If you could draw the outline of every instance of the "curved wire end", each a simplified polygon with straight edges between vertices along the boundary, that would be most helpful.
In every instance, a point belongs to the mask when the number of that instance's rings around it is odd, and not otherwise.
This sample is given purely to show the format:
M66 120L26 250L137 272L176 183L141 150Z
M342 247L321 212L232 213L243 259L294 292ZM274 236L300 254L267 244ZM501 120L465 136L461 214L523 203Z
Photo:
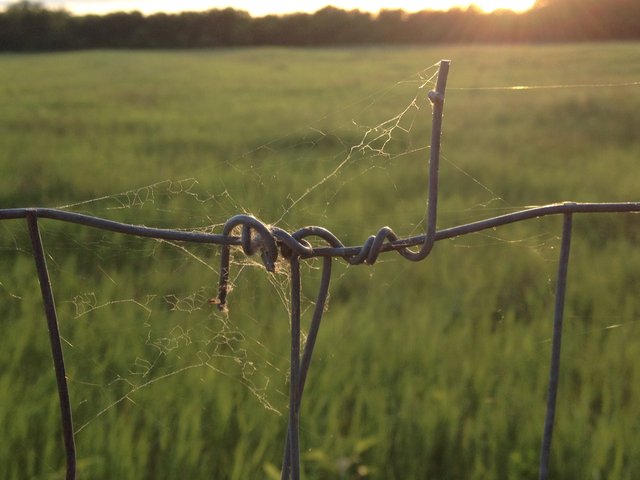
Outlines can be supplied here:
M272 255L267 250L263 249L262 248L260 255L264 265L265 269L270 273L274 273L276 269L276 262Z

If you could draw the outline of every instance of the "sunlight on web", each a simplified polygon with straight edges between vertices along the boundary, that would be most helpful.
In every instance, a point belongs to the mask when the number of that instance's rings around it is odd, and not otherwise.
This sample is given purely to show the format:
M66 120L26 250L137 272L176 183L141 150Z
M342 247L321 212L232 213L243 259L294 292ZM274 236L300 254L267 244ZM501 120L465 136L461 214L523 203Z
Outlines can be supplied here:
M406 155L422 152L426 149L425 145L413 149L397 151L387 149L391 141L396 149L395 141L407 148L407 140L412 131L417 113L421 108L428 104L425 91L434 86L438 70L436 64L417 74L415 79L398 82L395 86L410 84L415 88L416 82L418 86L417 90L404 109L391 118L373 126L359 124L357 119L352 118L351 122L357 131L363 132L359 142L351 145L345 142L340 142L345 146L346 153L343 158L329 173L316 183L309 187L298 197L293 198L280 217L275 223L281 222L288 214L294 208L317 189L338 175L345 166L356 157L367 157L372 160L379 157L390 160ZM369 103L365 109L372 108L378 98L377 94L368 98ZM325 138L326 134L319 130L315 130Z
M60 313L69 371L69 383L75 395L76 432L81 438L94 423L106 422L130 408L142 409L156 423L171 422L158 416L151 401L159 390L193 388L192 378L200 378L199 385L212 375L237 395L249 395L268 412L283 414L287 400L288 353L285 348L290 310L288 266L280 264L274 274L266 275L259 259L247 258L240 252L232 256L231 312L218 312L212 304L219 267L218 247L120 237L106 232L69 228L45 230L49 254L53 261L53 274L61 278L72 269L83 286L60 301ZM424 213L424 192L430 111L427 91L433 87L438 65L432 66L304 127L301 131L259 146L232 162L231 175L243 181L220 177L214 187L195 178L161 181L119 193L66 204L59 208L150 226L219 233L226 219L237 213L254 213L285 227L336 220L339 228L350 222L333 216L337 204L353 203L352 185L366 181L373 190L399 192L407 172L393 165L405 161L419 173L409 172L410 177L422 176L411 194L423 199L396 221L401 225L412 215L410 231L419 231ZM365 219L343 233L356 239L378 226L386 212L367 220L379 208L374 205L362 213ZM66 263L67 244L71 239L79 267ZM313 291L304 294L303 314L313 307ZM311 280L318 274L316 261L304 267ZM301 168L286 171L291 162L298 162ZM278 180L272 177L273 170L281 172ZM278 330L275 346L271 330ZM108 348L98 346L109 337ZM381 122L379 116L394 112ZM335 282L341 283L345 274L340 274Z

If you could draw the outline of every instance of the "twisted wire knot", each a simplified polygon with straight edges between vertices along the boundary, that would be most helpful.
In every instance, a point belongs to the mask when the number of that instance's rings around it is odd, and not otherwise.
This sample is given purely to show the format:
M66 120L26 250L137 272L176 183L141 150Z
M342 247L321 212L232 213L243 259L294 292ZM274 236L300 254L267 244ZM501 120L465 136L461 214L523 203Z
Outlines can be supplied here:
M240 245L245 255L251 256L259 252L264 265L267 271L274 273L279 250L284 258L289 259L294 255L301 258L307 258L313 255L314 251L312 246L304 237L315 236L322 238L332 247L344 247L336 236L326 229L314 226L301 228L292 234L278 227L271 227L250 215L241 214L231 217L225 224L223 228L223 235L230 236L236 227L240 227ZM230 252L230 245L222 245L220 276L217 299L211 301L222 311L226 311L226 298L229 290Z
M333 248L344 248L344 244L331 232L323 227L315 226L308 226L291 233L281 228L267 225L252 215L241 214L231 217L225 224L223 228L223 235L231 236L234 229L240 227L239 243L245 255L250 256L259 253L266 270L274 273L279 254L289 262L293 256L300 258L308 258L315 255L314 247L305 239L312 236L320 238ZM346 261L352 265L364 264L373 265L384 248L386 241L392 242L400 238L390 227L386 226L380 229L376 235L371 235L364 243L357 254L344 257ZM220 310L226 310L226 298L229 290L230 252L230 244L222 245L220 277L217 300L212 300ZM432 247L434 238L427 234L423 247L419 252L413 252L407 247L393 247L397 252L405 258L414 261L420 260L428 255Z

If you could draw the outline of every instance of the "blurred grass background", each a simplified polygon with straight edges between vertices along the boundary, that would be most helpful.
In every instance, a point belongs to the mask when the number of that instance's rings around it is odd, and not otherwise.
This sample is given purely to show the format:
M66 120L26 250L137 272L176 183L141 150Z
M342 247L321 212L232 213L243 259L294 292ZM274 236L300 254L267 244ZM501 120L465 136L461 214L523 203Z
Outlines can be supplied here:
M545 46L443 46L435 48L286 49L142 52L103 51L0 56L0 125L0 207L46 206L61 207L134 223L219 231L227 217L245 211L287 229L313 223L328 227L349 244L358 244L386 223L402 235L421 232L424 212L430 114L424 83L441 57L453 59L445 110L439 227L443 228L532 205L561 201L637 201L640 107L638 88L605 86L640 80L640 50L635 42ZM384 255L374 267L348 267L338 262L301 410L304 478L535 479L544 411L560 218L546 218L439 243L427 261L412 265L395 255ZM286 427L288 348L288 277L285 263L274 276L237 255L228 318L213 311L207 300L215 294L218 249L212 247L173 245L44 221L42 227L60 318L76 425L80 478L277 478ZM638 395L640 232L637 215L578 215L570 269L559 403L551 473L556 478L636 478L640 475ZM42 307L24 224L7 220L1 224L0 321L0 419L6 430L0 453L5 478L64 478L57 399ZM381 156L371 149L351 149L383 130L368 130L406 110ZM305 312L313 301L319 263L310 261L304 271ZM497 89L519 85L568 87L539 89Z

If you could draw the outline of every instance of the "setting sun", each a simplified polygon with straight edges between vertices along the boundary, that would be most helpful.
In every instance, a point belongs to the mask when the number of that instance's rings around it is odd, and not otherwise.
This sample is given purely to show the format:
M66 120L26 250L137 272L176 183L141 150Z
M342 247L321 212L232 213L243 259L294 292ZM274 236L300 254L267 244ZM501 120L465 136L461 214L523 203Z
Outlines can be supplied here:
M525 11L531 8L534 4L536 0L477 0L473 3L486 12L490 12L501 9L509 9L518 12Z
M485 12L491 12L496 10L505 9L521 12L528 10L535 4L535 0L471 0L467 1L453 0L433 0L429 1L421 0L407 0L400 2L393 2L382 0L358 1L359 0L346 1L340 1L332 2L332 5L345 8L358 8L362 10L375 11L382 9L391 9L400 8L406 11L413 12L423 10L447 10L453 8L467 8L473 4ZM300 8L306 2L295 2Z

